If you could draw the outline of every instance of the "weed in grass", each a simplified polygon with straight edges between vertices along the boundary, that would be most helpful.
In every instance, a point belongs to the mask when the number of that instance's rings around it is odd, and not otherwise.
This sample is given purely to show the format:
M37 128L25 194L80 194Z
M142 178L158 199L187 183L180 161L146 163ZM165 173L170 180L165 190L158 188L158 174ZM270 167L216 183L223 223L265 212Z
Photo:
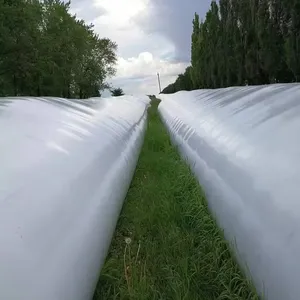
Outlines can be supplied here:
M124 299L142 300L146 299L179 300L190 299L213 300L254 300L259 299L250 283L244 278L230 252L229 248L215 222L209 213L203 192L187 166L180 158L177 152L173 147L157 113L158 102L154 101L149 111L148 129L136 172L124 205L104 268L93 300L108 299Z

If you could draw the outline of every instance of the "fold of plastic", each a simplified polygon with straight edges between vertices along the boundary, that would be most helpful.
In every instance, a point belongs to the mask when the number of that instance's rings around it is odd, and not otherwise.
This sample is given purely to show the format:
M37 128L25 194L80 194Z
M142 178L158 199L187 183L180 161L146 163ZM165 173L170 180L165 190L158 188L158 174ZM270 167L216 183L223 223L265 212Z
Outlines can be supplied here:
M225 237L231 241L237 257L247 274L251 276L259 293L264 294L266 299L275 300L295 300L300 298L300 203L299 199L300 185L300 84L279 84L266 86L236 87L213 90L199 90L159 96L162 100L159 109L163 121L170 133L173 141L181 153L188 161L206 193L210 210L215 216L220 227L224 229Z
M0 98L0 299L19 300L84 300L92 298L102 265L106 256L121 208L134 172L144 136L149 101L147 97L125 97L76 101L54 98Z

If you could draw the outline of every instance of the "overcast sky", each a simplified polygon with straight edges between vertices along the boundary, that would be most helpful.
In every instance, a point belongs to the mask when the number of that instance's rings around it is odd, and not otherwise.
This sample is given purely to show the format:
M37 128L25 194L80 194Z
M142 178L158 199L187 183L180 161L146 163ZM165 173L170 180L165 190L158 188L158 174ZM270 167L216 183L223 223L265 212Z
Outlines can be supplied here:
M203 18L210 5L210 0L96 0L73 0L71 5L72 11L87 22L95 24L95 31L102 37L107 37L114 41L118 44L118 67L117 76L109 81L116 87L121 87L128 94L140 93L147 94L154 94L158 92L156 73L159 72L161 76L162 88L175 80L178 74L184 71L190 60L190 52L192 24L193 15L196 11Z

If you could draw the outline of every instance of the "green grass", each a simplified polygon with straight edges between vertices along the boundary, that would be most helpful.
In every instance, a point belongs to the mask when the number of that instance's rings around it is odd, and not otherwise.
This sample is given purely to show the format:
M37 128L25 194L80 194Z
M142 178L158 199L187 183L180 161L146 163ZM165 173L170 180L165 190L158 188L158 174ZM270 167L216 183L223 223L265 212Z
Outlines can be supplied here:
M176 150L171 144L168 135L159 118L157 111L158 101L153 101L149 113L148 129L134 179L127 196L104 268L93 300L112 299L134 299L138 300L149 299L173 300L194 299L208 300L215 299L258 299L254 289L241 273L223 237L222 231L218 229L214 220L209 213L204 194L188 167L180 158Z

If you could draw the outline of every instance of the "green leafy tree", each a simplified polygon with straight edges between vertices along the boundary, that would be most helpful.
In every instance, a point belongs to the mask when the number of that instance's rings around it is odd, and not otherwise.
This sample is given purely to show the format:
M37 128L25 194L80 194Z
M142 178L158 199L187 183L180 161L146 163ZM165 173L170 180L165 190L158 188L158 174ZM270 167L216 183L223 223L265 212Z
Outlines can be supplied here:
M188 91L193 89L192 74L192 69L190 65L185 71L183 74L179 74L175 82L175 83L168 85L162 92L162 93L167 94L174 93L178 91L184 90L188 90Z
M292 73L294 78L293 79L298 82L300 79L300 0L292 0L288 2L290 3L285 3L286 27L287 32L286 33L284 49L286 62L289 69Z
M193 20L193 29L191 39L191 64L189 71L192 89L207 88L217 88L236 85L255 84L263 84L279 82L300 82L300 0L219 0L218 3L214 0L204 19L200 21L199 15L196 13ZM189 90L190 86L185 79L185 74L181 74L175 81L163 90L164 93L172 93L182 90Z
M201 78L200 80L201 73L199 73L199 65L201 62L201 55L199 50L200 46L200 25L199 16L196 12L193 21L192 43L191 48L191 65L192 63L191 70L191 78L193 86L193 88L197 88L196 89L201 87Z
M106 79L114 75L117 59L116 55L117 45L109 39L100 38L93 30L93 25L88 25L69 13L70 2L58 0L0 0L0 95L39 95L75 98L86 98L100 95L100 91L104 88Z
M115 97L119 96L123 96L124 94L123 90L120 88L116 88L111 90L111 95Z

